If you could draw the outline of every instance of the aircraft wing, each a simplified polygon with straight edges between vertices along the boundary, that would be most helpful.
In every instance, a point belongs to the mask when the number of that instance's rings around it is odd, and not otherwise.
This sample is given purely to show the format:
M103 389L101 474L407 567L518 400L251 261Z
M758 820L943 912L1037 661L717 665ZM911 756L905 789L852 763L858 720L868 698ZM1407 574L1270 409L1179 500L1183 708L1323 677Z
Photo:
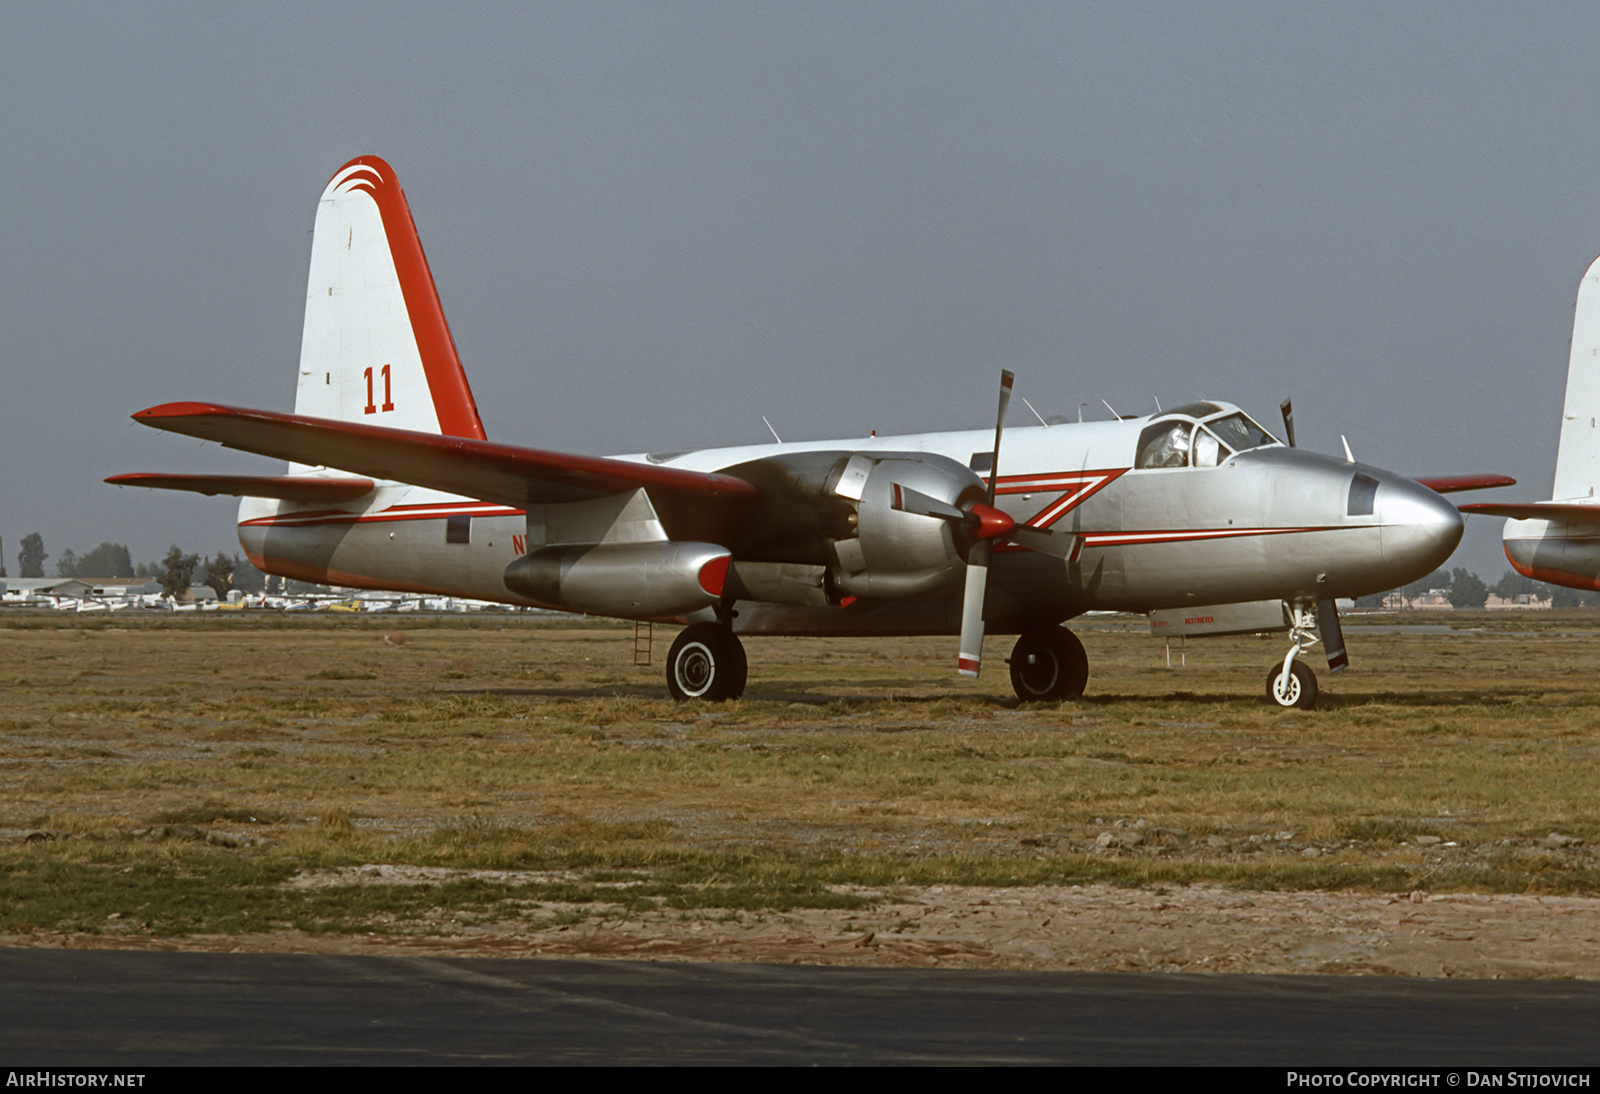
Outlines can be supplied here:
M1421 477L1414 480L1440 494L1452 492L1516 485L1517 480L1509 476L1494 474L1474 474L1449 476Z
M361 477L248 476L205 474L170 474L132 473L108 477L104 481L113 485L189 491L209 495L274 498L310 504L333 504L354 499L372 491L376 484L372 479Z
M217 442L227 447L296 462L324 466L375 479L392 480L513 507L584 500L643 487L697 499L732 499L756 495L757 487L738 477L511 446L473 439L205 403L179 402L150 407L131 416L141 424ZM158 479L199 479L195 476L154 476Z
M1600 504L1586 504L1579 502L1546 501L1542 502L1511 504L1480 503L1458 506L1464 512L1526 520L1542 520L1572 524L1600 524Z

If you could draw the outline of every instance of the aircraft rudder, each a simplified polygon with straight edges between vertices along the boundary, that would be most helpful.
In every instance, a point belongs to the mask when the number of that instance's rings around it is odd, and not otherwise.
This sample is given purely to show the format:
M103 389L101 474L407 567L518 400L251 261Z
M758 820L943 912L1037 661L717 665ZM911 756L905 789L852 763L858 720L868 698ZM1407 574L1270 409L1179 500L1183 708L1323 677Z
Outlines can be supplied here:
M473 395L466 380L406 198L389 163L375 155L353 158L334 173L319 201L314 228L295 410L297 414L481 439L484 433Z
M1571 500L1596 497L1596 487L1600 485L1600 257L1583 274L1576 300L1569 364L1552 498L1556 500Z

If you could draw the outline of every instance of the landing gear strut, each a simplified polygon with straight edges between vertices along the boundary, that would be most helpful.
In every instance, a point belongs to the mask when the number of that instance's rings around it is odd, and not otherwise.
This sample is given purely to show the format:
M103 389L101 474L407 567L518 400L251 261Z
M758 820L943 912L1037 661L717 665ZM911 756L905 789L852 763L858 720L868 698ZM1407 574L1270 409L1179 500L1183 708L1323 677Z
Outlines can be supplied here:
M1024 702L1076 699L1081 696L1087 683L1088 671L1087 655L1081 643L1072 632L1060 627L1045 627L1022 633L1015 645L1009 662L1012 685L1017 697Z
M666 677L669 694L678 701L694 699L715 702L737 699L744 691L748 669L745 652L729 626L718 623L696 623L683 630L672 644L667 659Z

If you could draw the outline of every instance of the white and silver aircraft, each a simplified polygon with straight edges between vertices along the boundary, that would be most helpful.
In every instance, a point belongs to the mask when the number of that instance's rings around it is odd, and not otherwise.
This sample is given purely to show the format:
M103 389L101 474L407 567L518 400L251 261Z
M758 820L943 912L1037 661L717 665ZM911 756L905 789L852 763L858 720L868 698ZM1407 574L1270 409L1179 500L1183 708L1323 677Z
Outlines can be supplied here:
M1242 630L1289 630L1292 647L1269 676L1268 692L1282 705L1310 706L1317 681L1294 655L1320 633L1336 671L1344 657L1333 600L1394 588L1437 569L1463 533L1460 513L1434 490L1506 483L1502 477L1419 480L1283 445L1236 406L1204 400L1138 419L1014 428L1001 435L1012 379L1004 373L996 429L596 457L504 445L487 440L404 197L388 163L366 156L342 166L322 194L316 217L294 414L178 401L138 412L135 421L289 462L286 475L118 474L107 482L238 496L240 544L261 570L309 582L482 599L623 618L688 623L668 653L667 686L675 698L737 698L747 682L741 635L959 634L958 671L977 675L985 630L1019 635L1009 663L1015 693L1026 701L1079 696L1089 673L1083 645L1059 624L1090 610L1176 613L1202 625L1243 618Z
M1584 274L1577 294L1567 382L1551 501L1524 503L1480 503L1461 506L1464 512L1507 517L1503 533L1504 550L1512 566L1524 576L1547 583L1589 590L1600 589L1600 501L1595 492L1600 483L1600 336L1600 261L1597 257Z

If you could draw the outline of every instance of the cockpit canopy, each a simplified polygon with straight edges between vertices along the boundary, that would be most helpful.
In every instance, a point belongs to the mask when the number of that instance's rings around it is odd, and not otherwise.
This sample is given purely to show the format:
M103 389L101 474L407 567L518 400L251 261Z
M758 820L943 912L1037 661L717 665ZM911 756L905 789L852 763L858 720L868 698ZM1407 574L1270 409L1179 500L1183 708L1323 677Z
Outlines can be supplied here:
M1239 409L1208 402L1198 402L1178 407L1161 415L1141 432L1134 469L1151 469L1218 466L1237 452L1280 443Z

